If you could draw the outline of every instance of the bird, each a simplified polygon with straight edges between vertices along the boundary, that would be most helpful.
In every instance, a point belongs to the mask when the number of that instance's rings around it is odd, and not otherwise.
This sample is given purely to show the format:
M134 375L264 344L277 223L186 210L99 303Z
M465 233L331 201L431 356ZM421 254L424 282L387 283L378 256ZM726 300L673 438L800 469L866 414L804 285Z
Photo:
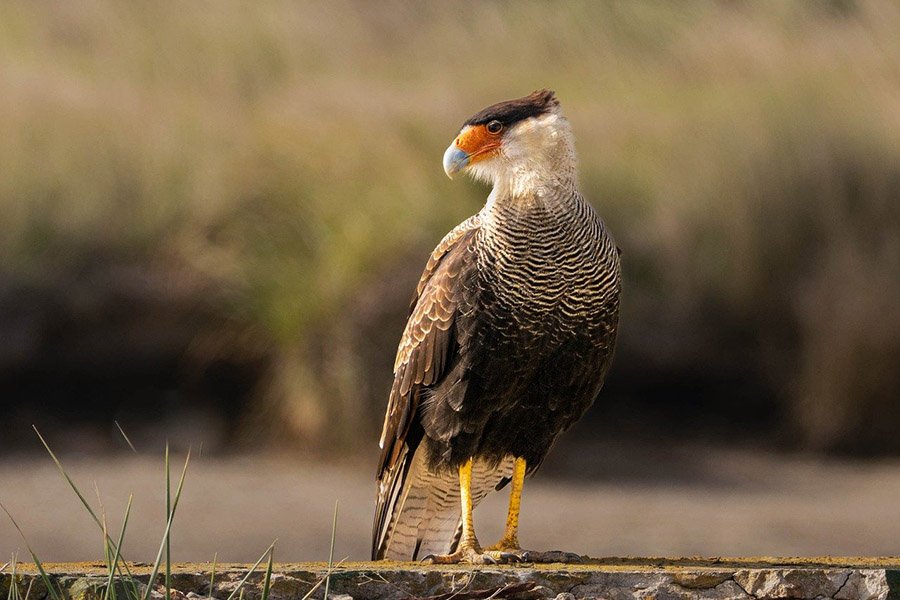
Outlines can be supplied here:
M552 553L522 550L517 536L524 478L537 470L560 433L571 427L595 401L610 368L617 332L621 283L619 250L602 219L578 190L574 138L554 91L542 89L523 97L490 105L467 120L442 157L448 178L462 172L493 186L482 209L448 232L429 257L415 291L396 356L380 445L372 551L372 560L423 561L441 564L487 564L527 560L535 562ZM487 494L510 485L506 527L499 543L482 548L475 533L472 510Z

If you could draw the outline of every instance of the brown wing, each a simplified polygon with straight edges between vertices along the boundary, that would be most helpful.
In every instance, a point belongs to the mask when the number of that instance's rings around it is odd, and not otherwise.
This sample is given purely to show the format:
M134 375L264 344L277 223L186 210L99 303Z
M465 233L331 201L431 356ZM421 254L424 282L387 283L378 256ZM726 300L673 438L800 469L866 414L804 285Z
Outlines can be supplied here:
M412 455L422 436L421 428L415 421L423 390L439 382L456 353L453 331L460 302L461 283L471 263L470 247L479 223L474 216L453 229L434 250L419 281L407 323L399 345L395 362L393 383L390 394L380 444L382 450L378 468L379 485L373 536L373 559L388 533L386 529L399 496Z
M403 442L417 407L420 387L433 385L444 371L451 348L452 329L459 299L456 295L461 273L474 232L478 226L477 217L472 217L453 229L433 251L417 286L416 294L410 308L410 314L398 348L394 368L394 379L390 395L380 442L382 452L379 468L379 476L391 462L392 450L397 442Z

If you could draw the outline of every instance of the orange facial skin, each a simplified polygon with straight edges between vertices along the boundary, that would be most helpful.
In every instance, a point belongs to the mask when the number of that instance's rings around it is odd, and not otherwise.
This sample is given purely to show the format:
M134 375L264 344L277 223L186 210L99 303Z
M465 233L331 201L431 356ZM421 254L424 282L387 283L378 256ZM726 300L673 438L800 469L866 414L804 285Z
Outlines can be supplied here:
M454 142L455 146L464 152L469 156L469 165L490 157L496 154L501 144L500 133L493 134L489 132L485 125L472 125L463 129Z

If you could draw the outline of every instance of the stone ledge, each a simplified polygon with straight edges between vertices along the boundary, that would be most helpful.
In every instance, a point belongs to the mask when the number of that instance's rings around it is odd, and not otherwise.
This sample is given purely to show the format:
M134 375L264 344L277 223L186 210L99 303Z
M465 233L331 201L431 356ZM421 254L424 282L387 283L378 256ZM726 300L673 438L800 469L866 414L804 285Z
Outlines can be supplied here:
M342 563L330 574L329 597L334 600L387 598L385 599L473 600L477 598L508 598L516 600L598 598L618 600L655 598L744 599L782 598L852 600L900 600L900 558L675 558L622 558L588 559L581 565L510 565L482 567L421 565L416 563L368 562ZM270 600L300 600L314 589L311 598L322 599L327 566L321 563L278 563L272 575ZM103 563L60 563L44 565L49 575L71 600L100 600L106 581ZM199 600L209 598L210 567L208 563L183 563L172 568L173 600ZM251 566L239 564L218 564L212 598L223 600L234 590ZM46 600L48 592L33 565L18 565L17 580L21 598L30 584L30 600ZM258 567L244 586L244 600L259 600L263 584L264 570ZM152 569L140 563L131 566L136 579L145 586ZM0 599L8 596L11 578L9 566L0 576ZM162 585L152 592L153 598L162 598Z

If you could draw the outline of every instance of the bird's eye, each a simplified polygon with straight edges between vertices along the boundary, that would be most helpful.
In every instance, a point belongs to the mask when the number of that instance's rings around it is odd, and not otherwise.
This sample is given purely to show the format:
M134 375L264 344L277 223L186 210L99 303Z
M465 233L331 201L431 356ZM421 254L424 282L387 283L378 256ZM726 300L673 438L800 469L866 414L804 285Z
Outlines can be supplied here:
M500 121L496 120L491 120L486 126L487 131L492 134L497 134L503 129L503 125Z

